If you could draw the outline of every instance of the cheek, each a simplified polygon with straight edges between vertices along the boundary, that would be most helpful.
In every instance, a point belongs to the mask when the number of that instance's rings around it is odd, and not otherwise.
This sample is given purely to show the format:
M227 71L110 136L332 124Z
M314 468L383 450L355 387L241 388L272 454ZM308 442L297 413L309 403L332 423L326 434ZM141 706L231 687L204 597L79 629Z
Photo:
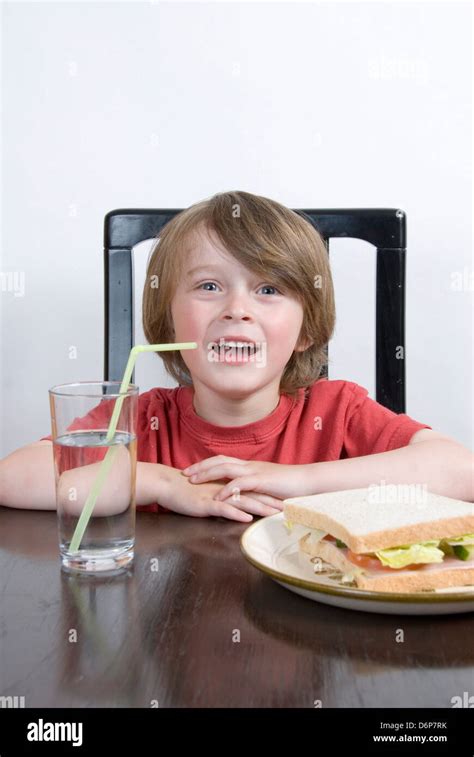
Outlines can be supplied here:
M186 341L192 341L194 332L199 328L199 318L193 305L188 299L176 296L171 305L171 313L176 335L178 341L183 341L182 337L186 337Z
M291 355L300 333L303 319L303 314L301 309L296 307L291 307L286 309L271 319L267 324L266 331L269 340L272 344L275 351L279 354L286 354Z

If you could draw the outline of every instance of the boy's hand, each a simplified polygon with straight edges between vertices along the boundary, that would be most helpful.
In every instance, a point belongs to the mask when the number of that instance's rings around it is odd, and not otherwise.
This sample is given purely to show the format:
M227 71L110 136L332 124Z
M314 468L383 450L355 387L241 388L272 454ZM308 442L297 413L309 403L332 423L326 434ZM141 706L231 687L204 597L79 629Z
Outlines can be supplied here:
M272 515L282 510L282 502L277 498L253 491L247 491L245 495L236 495L231 491L225 500L218 500L213 497L222 489L225 479L215 483L206 483L196 486L178 469L170 468L168 472L165 493L160 494L159 501L164 507L176 512L197 517L218 516L247 523L252 520L252 514L263 516Z
M290 497L301 496L311 493L311 484L308 465L287 465L258 461L247 461L236 458L218 455L192 465L181 472L193 483L200 483L217 479L226 478L232 479L213 498L219 501L223 501L232 496L242 496L241 492L250 490L283 500Z

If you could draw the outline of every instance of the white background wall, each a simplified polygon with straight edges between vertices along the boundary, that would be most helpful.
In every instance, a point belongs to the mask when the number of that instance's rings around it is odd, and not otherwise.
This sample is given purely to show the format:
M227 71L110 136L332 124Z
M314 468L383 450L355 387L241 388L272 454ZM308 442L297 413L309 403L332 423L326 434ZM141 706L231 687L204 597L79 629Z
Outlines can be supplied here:
M472 12L469 3L364 2L332 3L27 2L2 3L2 273L24 274L24 296L17 296L8 285L0 292L1 418L0 457L50 432L48 388L57 383L103 378L103 281L102 228L105 212L118 207L185 207L219 191L241 189L270 197L292 207L401 207L408 215L407 307L407 413L472 447L472 288L471 229L471 78ZM360 382L374 397L374 248L357 241L337 240L331 252L337 299L337 332L330 349L330 377ZM162 370L160 358L149 355L135 374L141 390L173 383ZM150 245L141 245L136 254L143 267ZM456 271L466 276L460 289L456 289ZM77 359L70 359L70 346L77 348Z

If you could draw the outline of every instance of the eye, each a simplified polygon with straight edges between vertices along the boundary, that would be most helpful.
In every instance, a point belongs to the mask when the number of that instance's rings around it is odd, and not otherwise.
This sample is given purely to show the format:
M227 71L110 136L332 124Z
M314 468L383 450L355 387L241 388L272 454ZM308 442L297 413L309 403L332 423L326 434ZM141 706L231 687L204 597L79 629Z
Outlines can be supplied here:
M211 281L205 281L198 285L197 288L200 289L208 285L214 286L218 286L215 282ZM276 289L276 287L272 285L263 285L259 288L262 289L270 289L274 290L275 293L280 293L278 289ZM206 289L203 291L216 291L214 290Z
M262 285L261 289L272 289L277 293L279 293L279 289L278 291L273 285Z

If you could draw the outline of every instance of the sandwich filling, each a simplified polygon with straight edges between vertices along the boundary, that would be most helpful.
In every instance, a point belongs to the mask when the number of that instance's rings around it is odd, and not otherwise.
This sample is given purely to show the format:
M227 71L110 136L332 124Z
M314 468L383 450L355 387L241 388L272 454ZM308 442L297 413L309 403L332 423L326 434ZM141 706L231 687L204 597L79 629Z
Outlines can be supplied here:
M388 571L407 570L415 570L434 563L443 563L447 559L451 563L457 560L467 563L474 562L474 533L465 534L460 536L411 544L398 545L388 548L366 553L355 553L344 543L337 538L323 531L296 524L286 519L285 524L290 533L299 538L306 536L306 542L308 546L313 546L319 542L324 543L329 542L340 550L340 554L357 567L372 570Z

